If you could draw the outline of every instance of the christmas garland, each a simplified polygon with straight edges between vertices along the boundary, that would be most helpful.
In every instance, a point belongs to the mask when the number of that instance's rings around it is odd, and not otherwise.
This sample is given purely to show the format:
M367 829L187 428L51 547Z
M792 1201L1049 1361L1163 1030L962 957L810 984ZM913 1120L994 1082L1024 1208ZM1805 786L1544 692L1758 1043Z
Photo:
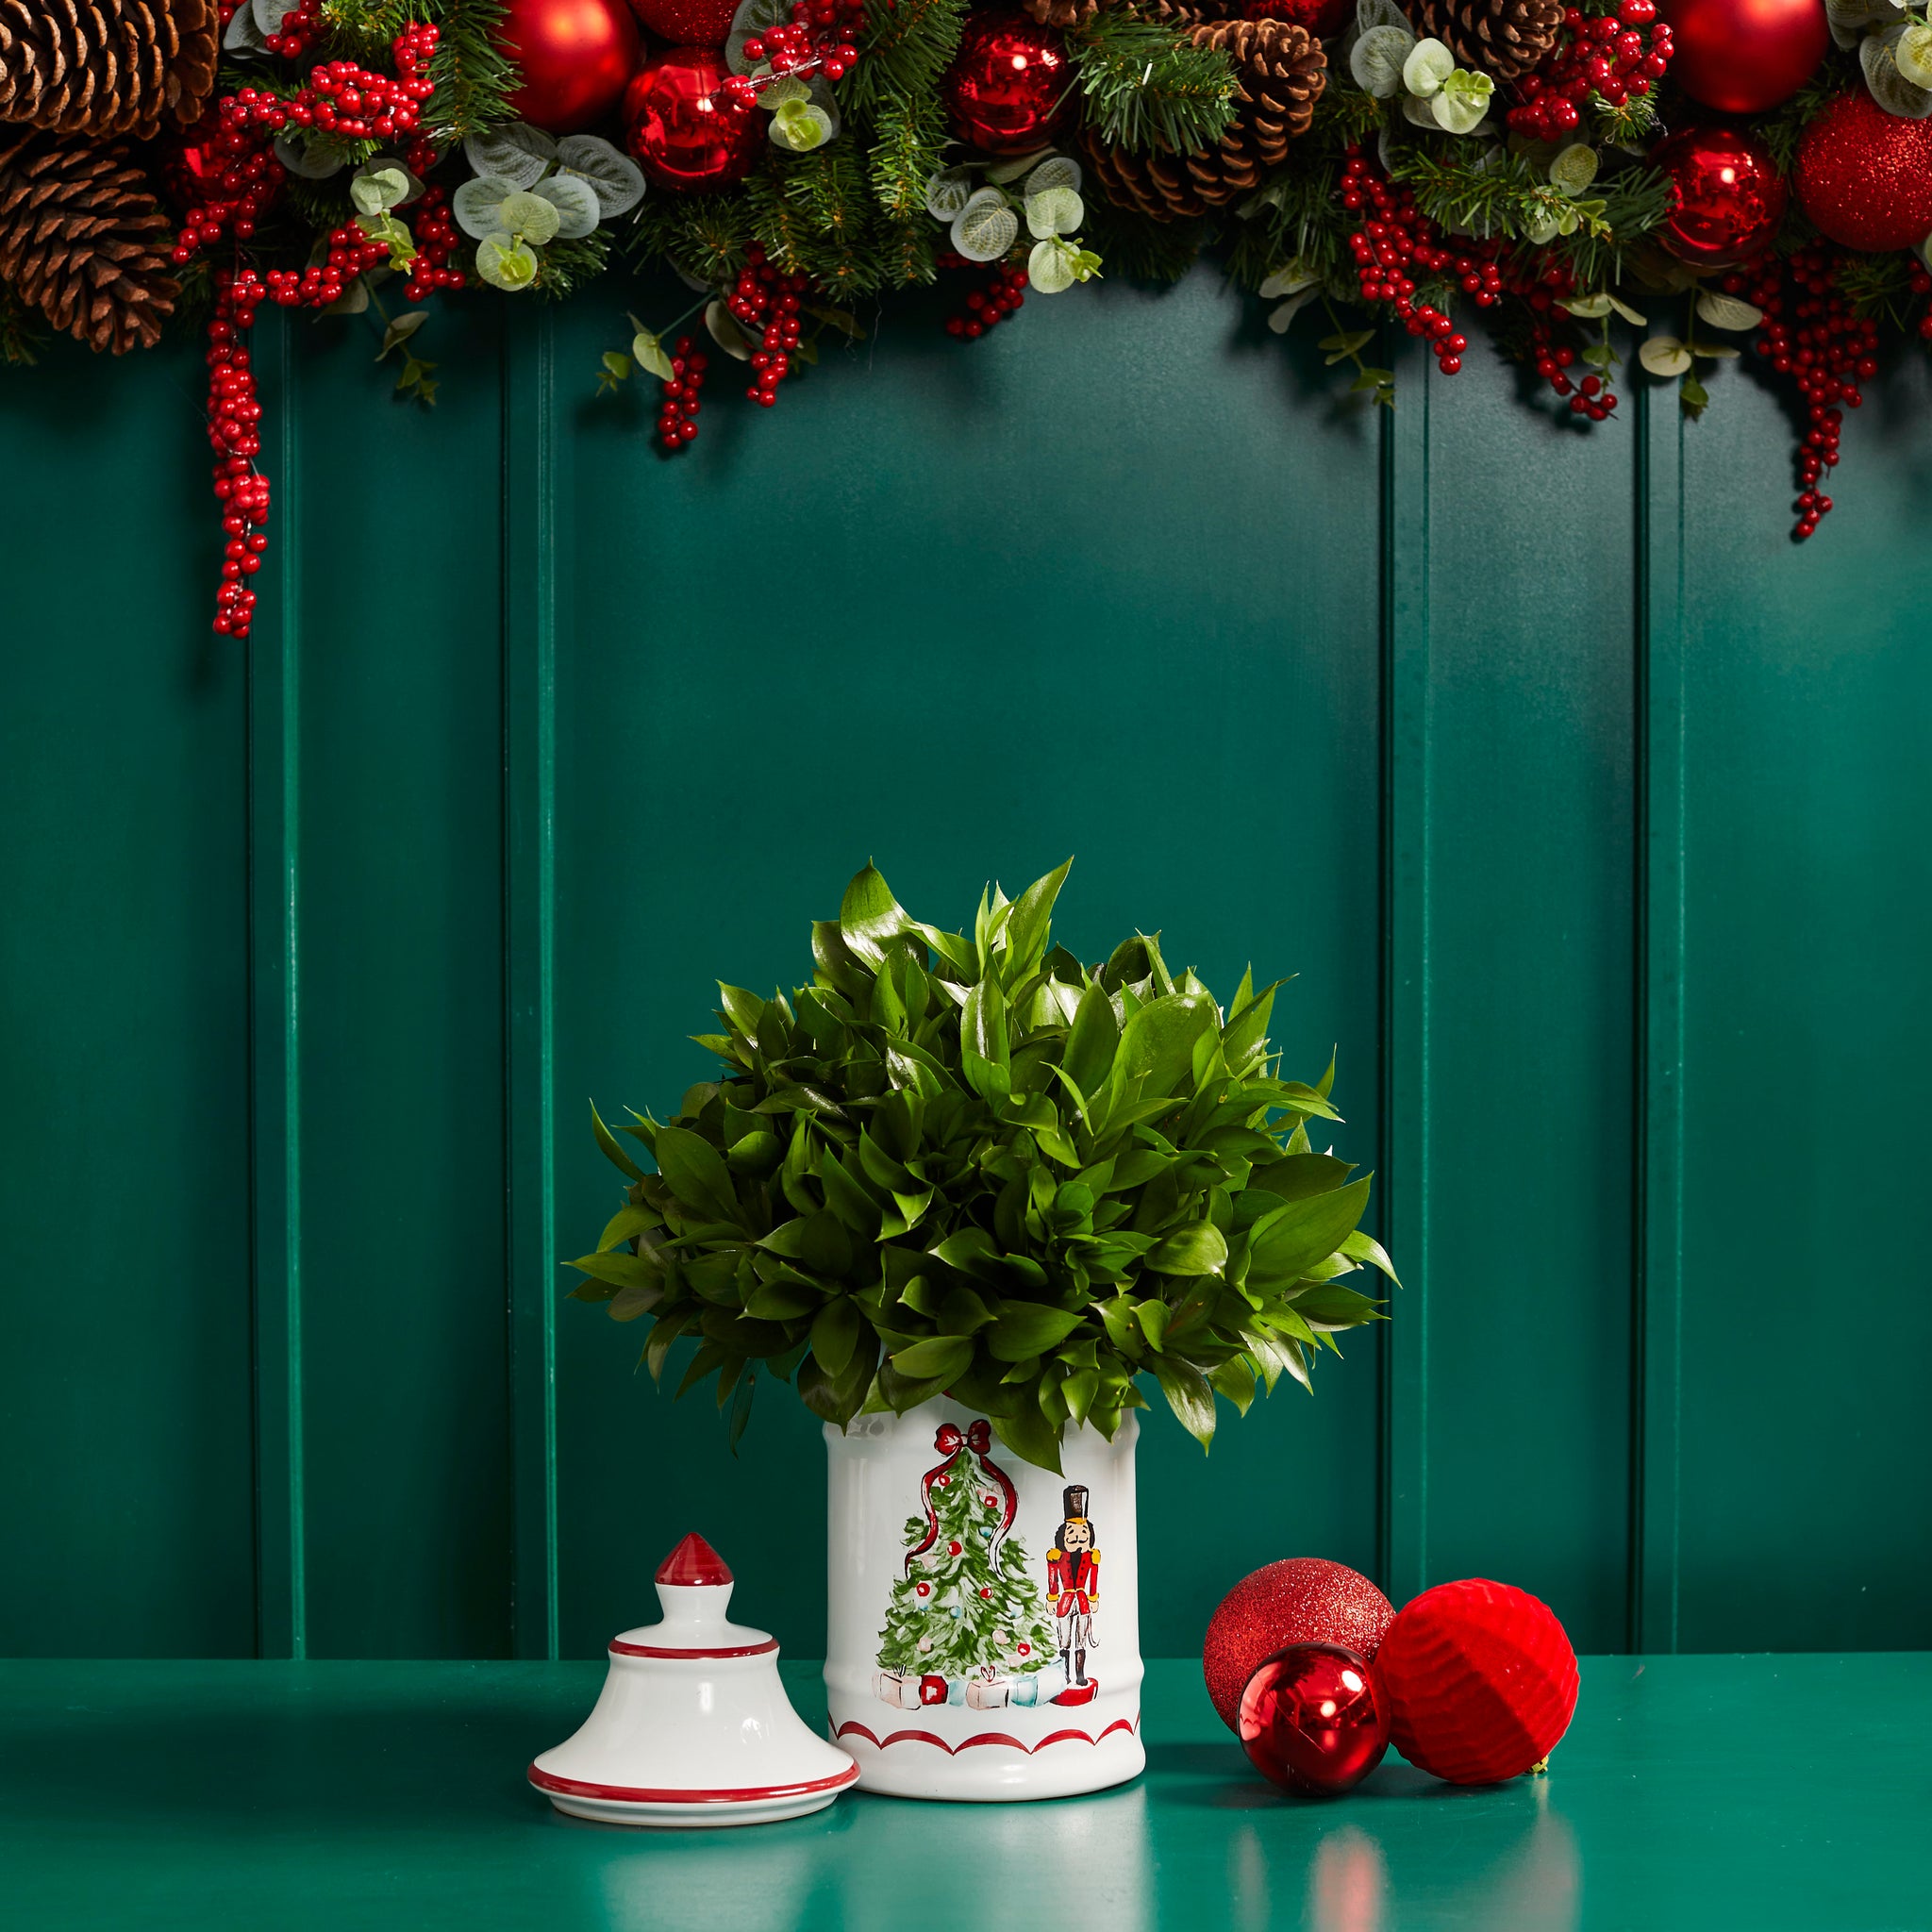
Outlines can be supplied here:
M1887 335L1932 336L1932 23L1899 0L1026 0L1025 8L908 0L0 0L0 354L25 363L44 325L114 354L152 345L176 313L207 329L215 487L228 541L215 628L247 635L269 499L246 341L260 303L373 318L403 397L433 404L436 366L418 352L428 302L483 283L525 301L572 294L617 256L674 268L697 294L687 315L607 352L596 378L608 391L642 373L663 385L657 431L666 452L691 441L714 352L748 364L750 400L770 408L827 335L862 335L858 305L893 289L943 280L959 297L945 327L964 341L1101 273L1172 281L1209 248L1283 332L1307 308L1328 320L1321 348L1374 404L1394 401L1393 374L1366 360L1384 320L1424 341L1447 375L1469 350L1458 308L1579 417L1602 422L1619 406L1612 316L1645 331L1638 358L1697 415L1709 400L1700 372L1745 346L1804 406L1794 537L1809 537L1832 502L1819 488Z

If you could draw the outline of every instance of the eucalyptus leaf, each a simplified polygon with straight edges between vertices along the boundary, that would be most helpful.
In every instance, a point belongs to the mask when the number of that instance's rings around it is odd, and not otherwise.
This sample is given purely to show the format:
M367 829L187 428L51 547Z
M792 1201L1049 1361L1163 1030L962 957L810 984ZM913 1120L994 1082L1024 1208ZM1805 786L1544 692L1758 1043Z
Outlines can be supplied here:
M1005 158L987 167L985 171L986 180L991 184L1003 186L1026 175L1051 153L1050 149L1041 148L1023 155Z
M1699 318L1716 327L1729 331L1747 331L1757 328L1763 321L1763 312L1753 305L1713 290L1706 290L1699 292L1695 307Z
M707 304L704 313L706 326L716 344L728 355L739 360L748 360L752 352L752 344L722 300L714 298Z
M771 27L790 22L791 15L791 0L741 0L732 18L724 47L726 64L732 74L748 75L754 71L754 64L743 54L744 40L766 33Z
M1019 219L1004 193L993 188L983 188L973 194L951 225L950 234L953 247L969 260L991 261L1004 257L1018 236Z
M497 210L499 226L534 247L543 247L558 234L563 213L558 207L535 192L518 191L505 197Z
M1902 76L1909 83L1922 90L1932 90L1932 26L1924 20L1914 18L1905 25L1892 49L1894 60Z
M950 223L961 213L974 192L973 171L964 167L954 167L935 174L926 181L924 192L926 209L934 218Z
M658 336L649 331L640 329L633 338L631 353L640 368L661 380L670 381L675 376L672 359L663 348Z
M264 34L256 18L252 6L243 5L238 7L223 35L222 44L224 51L239 55L268 53Z
M631 210L646 192L646 178L637 163L609 142L594 135L574 134L558 141L556 158L557 174L582 179L596 196L602 221L609 221Z
M1640 362L1646 371L1660 377L1681 376L1692 367L1692 358L1690 351L1679 339L1666 334L1648 338L1640 347L1638 353Z
M512 189L528 188L541 179L558 158L558 143L552 135L526 123L519 122L498 125L467 137L463 144L465 157L477 176L497 176L508 182Z
M365 215L374 215L398 207L408 194L410 176L399 167L372 164L358 172L350 181L350 199L358 212Z
M1083 223L1085 210L1080 195L1070 188L1057 187L1027 195L1024 205L1028 233L1038 241L1076 233Z
M451 212L458 226L474 239L479 240L508 228L499 212L509 194L518 192L512 182L501 176L482 175L460 183L451 197Z
M1932 114L1932 88L1915 83L1904 70L1897 57L1910 23L1902 22L1879 33L1869 35L1859 43L1859 59L1865 81L1876 104L1889 114L1915 121Z
M555 207L558 216L555 239L571 240L582 239L595 232L600 223L601 208L596 192L590 183L578 176L558 173L541 179L529 192Z
M808 99L786 103L774 113L768 127L769 137L775 145L791 152L806 153L822 146L832 139L834 128L832 117L826 110L810 103Z
M1484 124L1494 85L1490 75L1474 70L1457 69L1447 76L1429 103L1437 124L1445 131L1459 136L1475 133Z
M1060 188L1077 193L1083 185L1083 172L1078 162L1069 156L1055 153L1041 160L1027 173L1023 183L1023 200L1036 197Z
M1381 24L1364 31L1349 53L1350 73L1357 86L1376 99L1390 99L1403 91L1405 64L1417 39L1406 24Z
M291 174L306 179L326 179L340 173L346 164L346 158L339 148L325 141L306 137L300 138L285 133L276 137L273 145L275 157Z
M1269 328L1278 334L1285 333L1294 319L1304 308L1317 298L1321 291L1318 285L1304 288L1278 304L1272 309L1267 319Z
M1596 151L1585 142L1574 142L1564 148L1551 160L1548 173L1551 183L1564 193L1574 198L1584 192L1596 177L1599 162Z
M1263 279L1257 291L1262 300L1272 300L1303 292L1319 287L1323 279L1321 270L1297 257Z
M1403 62L1401 76L1403 84L1411 94L1426 97L1436 94L1456 72L1457 62L1450 50L1440 39L1424 38L1417 42L1408 51Z

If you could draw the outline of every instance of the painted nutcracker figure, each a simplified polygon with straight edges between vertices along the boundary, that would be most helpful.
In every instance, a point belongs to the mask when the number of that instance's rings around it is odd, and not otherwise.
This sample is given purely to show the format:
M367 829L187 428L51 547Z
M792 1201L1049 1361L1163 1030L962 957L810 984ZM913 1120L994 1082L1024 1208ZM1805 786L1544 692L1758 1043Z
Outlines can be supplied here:
M1092 1623L1097 1606L1099 1552L1092 1524L1087 1515L1089 1489L1074 1483L1063 1490L1063 1520L1047 1559L1047 1587L1060 1657L1069 1688L1059 1700L1074 1701L1069 1693L1090 1690L1085 1669L1088 1651L1098 1647Z

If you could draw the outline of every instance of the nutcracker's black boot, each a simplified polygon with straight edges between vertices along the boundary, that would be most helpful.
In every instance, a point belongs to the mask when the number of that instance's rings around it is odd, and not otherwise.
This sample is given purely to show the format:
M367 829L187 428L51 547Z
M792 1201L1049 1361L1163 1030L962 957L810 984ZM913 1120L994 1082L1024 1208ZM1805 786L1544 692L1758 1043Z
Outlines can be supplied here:
M1085 1650L1074 1651L1074 1673L1073 1680L1075 1684L1084 1686L1088 1682L1085 1672Z

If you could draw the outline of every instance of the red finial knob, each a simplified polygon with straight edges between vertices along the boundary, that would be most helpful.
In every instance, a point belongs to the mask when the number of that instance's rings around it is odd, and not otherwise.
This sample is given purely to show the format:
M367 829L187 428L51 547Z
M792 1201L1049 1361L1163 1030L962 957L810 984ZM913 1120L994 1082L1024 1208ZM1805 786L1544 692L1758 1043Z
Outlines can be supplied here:
M711 1546L699 1535L692 1533L686 1535L658 1568L655 1579L656 1583L684 1587L720 1586L733 1582L732 1572Z

